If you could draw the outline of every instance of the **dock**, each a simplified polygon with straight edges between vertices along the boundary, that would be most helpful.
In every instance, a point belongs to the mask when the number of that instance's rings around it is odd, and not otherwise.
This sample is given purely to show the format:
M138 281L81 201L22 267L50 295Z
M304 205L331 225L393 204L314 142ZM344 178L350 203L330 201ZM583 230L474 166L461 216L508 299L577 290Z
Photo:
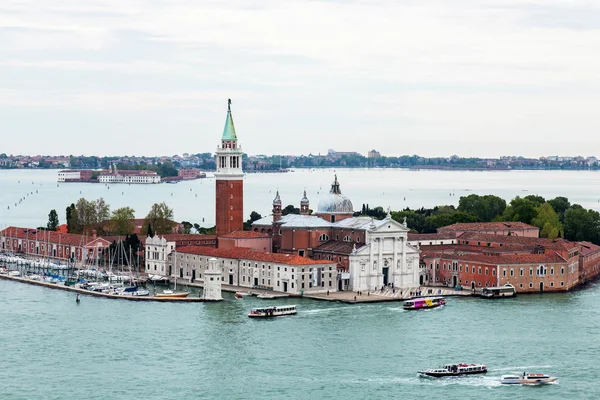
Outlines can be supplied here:
M169 302L190 303L207 302L211 303L215 301L205 300L202 298L169 298L149 296L124 296L99 292L95 292L83 289L46 282L38 281L26 278L1 274L0 275L0 279L8 280L18 282L40 286L52 289L67 291L89 296L93 296L114 299L132 301L140 301Z

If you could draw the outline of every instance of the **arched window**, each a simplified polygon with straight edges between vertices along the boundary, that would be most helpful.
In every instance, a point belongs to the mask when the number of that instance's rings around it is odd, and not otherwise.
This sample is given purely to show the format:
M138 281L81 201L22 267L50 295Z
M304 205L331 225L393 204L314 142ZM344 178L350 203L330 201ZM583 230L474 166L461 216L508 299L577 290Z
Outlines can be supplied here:
M329 236L325 234L321 234L319 237L319 240L322 241L327 241L329 240Z
M351 242L352 240L351 236L348 236L348 235L344 237L343 240L343 241L347 242Z

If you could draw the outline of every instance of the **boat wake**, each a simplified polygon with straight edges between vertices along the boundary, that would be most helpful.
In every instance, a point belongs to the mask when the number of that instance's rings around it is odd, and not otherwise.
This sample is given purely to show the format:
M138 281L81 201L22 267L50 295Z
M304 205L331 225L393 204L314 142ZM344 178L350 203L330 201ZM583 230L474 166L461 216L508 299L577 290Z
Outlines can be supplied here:
M508 367L500 368L488 369L489 372L496 371L519 371L530 370L540 368L552 368L552 365L535 365L531 366L520 366Z
M391 384L402 385L408 385L429 386L433 385L440 386L458 385L462 386L481 387L498 387L502 385L497 377L486 377L482 376L472 377L458 377L436 378L425 378L417 376L409 378L403 377L380 377L342 380L343 382L349 384L372 385L387 385Z
M315 309L302 311L303 314L315 314L325 312L333 311L338 310L339 312L340 308L338 307L336 308L329 308Z

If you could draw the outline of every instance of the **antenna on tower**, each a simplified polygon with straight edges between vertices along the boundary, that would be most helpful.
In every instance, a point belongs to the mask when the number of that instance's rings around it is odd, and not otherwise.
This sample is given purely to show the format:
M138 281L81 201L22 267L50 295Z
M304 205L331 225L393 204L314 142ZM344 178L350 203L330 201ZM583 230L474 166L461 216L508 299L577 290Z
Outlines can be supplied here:
M228 112L232 111L231 110L230 108L231 104L231 99L228 99Z

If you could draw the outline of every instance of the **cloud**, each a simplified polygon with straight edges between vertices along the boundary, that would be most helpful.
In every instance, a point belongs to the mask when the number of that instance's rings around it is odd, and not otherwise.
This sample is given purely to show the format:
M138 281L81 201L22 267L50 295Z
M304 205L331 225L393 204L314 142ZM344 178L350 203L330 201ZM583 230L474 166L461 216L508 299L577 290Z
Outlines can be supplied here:
M251 152L316 152L345 143L365 152L372 144L362 144L365 135L385 143L389 153L423 152L423 145L413 146L401 137L427 137L436 151L446 151L448 146L436 147L436 140L456 135L473 139L482 135L490 141L517 140L527 135L552 144L575 126L581 139L591 142L600 123L592 106L599 84L600 53L599 8L596 3L580 0L526 0L338 1L268 0L262 2L170 0L89 0L84 2L46 1L4 1L0 6L0 111L10 116L0 126L18 127L9 110L27 114L27 108L60 110L65 117L85 110L94 121L110 119L129 109L148 137L159 139L163 133L159 124L147 125L158 110L173 110L186 130L192 131L198 119L208 123L218 139L224 101L231 96L235 100L239 131L250 133L244 148ZM290 149L288 140L279 140L282 134L299 135L305 139ZM459 153L465 146L458 145L450 152ZM39 131L49 128L40 122ZM37 126L28 127L34 136ZM62 130L61 135L76 134Z

